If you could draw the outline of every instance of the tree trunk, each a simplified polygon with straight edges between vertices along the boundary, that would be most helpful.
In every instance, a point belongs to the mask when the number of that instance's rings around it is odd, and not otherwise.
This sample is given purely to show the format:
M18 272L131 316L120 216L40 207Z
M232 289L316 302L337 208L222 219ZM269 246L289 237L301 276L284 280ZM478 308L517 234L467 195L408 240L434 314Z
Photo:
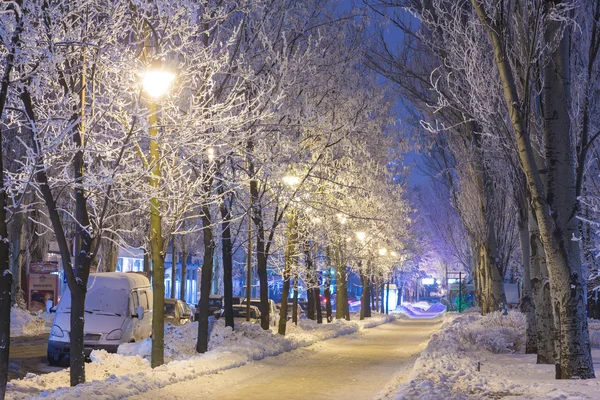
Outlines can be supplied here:
M164 268L165 252L164 245L165 241L162 231L162 226L161 203L157 197L150 198L150 241L152 265L153 307L152 334L151 367L154 368L164 364L164 299L165 295L164 280ZM156 105L153 101L149 101L148 106L149 111L150 139L150 143L149 147L150 153L149 165L153 166L149 179L150 186L154 190L160 190L161 182L160 150L156 137L158 136L157 119L157 109Z
M182 281L180 289L180 299L185 302L186 302L186 298L187 272L187 262L188 254L185 242L182 237L182 266L181 271Z
M177 267L177 260L176 241L175 236L172 236L171 242L172 244L172 248L171 257L172 261L171 274L171 291L170 296L172 299L176 299L176 295Z
M551 304L550 289L550 285L545 255L542 243L539 238L539 231L537 223L533 214L530 209L529 216L529 230L531 255L530 270L531 285L536 321L537 364L553 364L555 360L555 339L554 318Z
M335 316L336 320L340 320L344 318L344 309L343 305L344 301L344 291L345 289L343 281L342 275L345 275L345 271L343 272L340 270L342 269L341 265L342 265L339 246L334 247L334 258L336 277L336 311Z
M328 273L325 282L324 294L326 302L325 309L326 307L326 319L328 323L332 322L333 318L332 312L331 297L331 288L330 290L331 283L329 275L329 271Z
M523 270L523 278L522 293L520 301L520 310L526 317L526 335L525 354L538 354L537 343L536 316L534 306L532 290L531 273L531 250L529 231L527 220L527 209L526 204L523 200L520 205L519 224L519 233Z
M558 180L550 178L548 198L546 198L540 174L536 167L533 149L523 116L515 78L509 64L503 39L478 0L472 0L472 4L479 17L486 27L491 40L496 62L503 85L505 99L515 134L520 163L526 176L540 232L540 237L544 247L550 278L554 314L557 320L554 325L560 328L560 353L556 365L556 379L573 378L587 379L595 377L583 298L583 286L580 260L571 252L573 245L564 239L571 232L569 223L574 216L563 211L570 208L572 212L576 203L568 200L570 194L561 191L575 193L571 188L575 181L570 178L570 170L574 174L573 164L569 164L569 152L572 158L572 142L568 125L567 87L569 82L568 65L568 36L563 37L553 56L553 64L556 69L556 73L545 67L545 79L543 92L546 136L556 138L557 142L551 142L556 151L547 153L549 165L560 163L564 169L557 170L554 176L559 175L566 177L560 183L565 186L557 186ZM547 40L552 39L560 22L547 20L548 28L545 34ZM550 207L548 201L555 203L558 208ZM564 145L563 150L557 148Z
M297 238L297 231L295 214L294 216L293 212L289 219L287 229L287 238L284 256L283 284L278 331L279 335L285 335L287 322L287 308L289 295L291 274L293 259L293 255L295 251Z
M10 272L9 249L9 240L6 218L7 203L6 188L4 180L4 170L3 166L2 145L3 135L0 129L0 239L0 275L0 398L4 399L8 377L8 373L10 342L10 324L12 280L12 275ZM4 93L5 89L5 85L4 79L8 79L6 75L2 82L2 90L0 93L0 116L4 107L4 103L6 96Z
M225 325L234 329L234 323L232 303L233 295L233 251L231 237L230 220L231 222L231 210L225 199L220 202L220 209L222 220L222 255L223 263L224 285L224 307ZM222 185L220 185L218 190L220 195L223 196L224 194ZM268 309L261 308L261 313L268 313Z
M314 293L318 291L318 285L315 278L314 264L313 261L310 243L309 241L304 241L304 249L306 269L307 283L307 300L308 304L306 317L311 320L315 320L316 311L315 307L319 308L318 297L319 296Z
M107 231L102 240L102 265L103 263L102 271L107 272L115 272L118 259L119 248L115 241L117 239L115 234L111 231Z
M25 300L24 290L22 290L21 279L22 276L21 269L24 268L23 262L23 258L25 238L25 228L26 224L24 220L25 213L21 212L14 212L11 225L9 223L10 255L9 261L11 274L14 277L12 287L12 301L17 305L23 305ZM2 162L0 154L0 165ZM0 143L2 139L0 135ZM0 168L0 174L2 171Z
M209 302L213 271L214 251L215 245L211 225L211 218L209 204L203 204L202 209L202 215L204 254L201 276L201 286L199 308L198 336L196 349L198 353L205 353L208 349L209 308ZM204 193L210 193L212 183L209 181L204 188Z
M298 277L297 273L294 277L293 282L293 294L292 305L293 303L292 312L292 322L297 325L298 324L298 320L300 316L298 314Z
M359 319L363 321L367 313L366 310L367 306L368 308L369 298L368 283L365 274L360 265L359 266L359 271L362 288L361 303L360 315Z
M4 133L0 125L0 237L4 239L0 241L0 270L1 274L0 279L0 398L4 399L5 397L8 374L10 342L10 321L12 278L10 271L8 232L7 226L6 215L7 203L6 188L4 180L4 163L2 151L4 147L2 144L4 137ZM10 75L14 66L15 54L20 43L20 36L23 29L22 17L17 13L15 13L16 21L16 26L11 40L9 53L4 56L5 64L2 79L0 83L0 116L4 115L10 79Z
M594 378L594 373L585 308L585 296L580 254L579 242L571 239L578 236L578 226L576 218L578 200L576 196L575 155L570 126L570 58L569 54L570 42L570 28L567 28L561 38L558 46L552 55L552 60L544 67L544 83L542 92L544 103L544 122L543 127L546 149L548 184L547 200L557 227L555 234L562 235L557 237L560 250L553 247L552 253L545 247L549 263L550 282L555 320L555 328L559 334L560 353L556 368L556 378L560 379L577 377L584 378ZM555 43L562 28L562 23L548 18L546 22L545 39L547 43ZM546 1L547 7L552 7L560 2ZM558 252L565 253L556 257Z

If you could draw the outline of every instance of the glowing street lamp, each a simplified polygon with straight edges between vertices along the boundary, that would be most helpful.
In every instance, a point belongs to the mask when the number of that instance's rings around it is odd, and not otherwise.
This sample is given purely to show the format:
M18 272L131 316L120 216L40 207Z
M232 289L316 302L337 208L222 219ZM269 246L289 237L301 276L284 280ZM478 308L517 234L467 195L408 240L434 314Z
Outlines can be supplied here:
M167 70L154 66L150 69L142 74L142 85L145 92L151 97L156 99L167 93L175 77L175 75Z
M345 224L347 220L347 218L341 213L337 213L336 216L341 224Z
M355 234L358 240L363 241L364 241L366 237L366 233L361 231L357 232Z
M207 149L207 153L209 161L214 161L215 157L215 152L214 148L210 147Z
M390 255L395 258L399 257L398 256L398 253L394 252L396 251L391 251Z
M379 255L384 256L387 254L387 249L383 248L382 248L380 249L379 250Z
M288 175L287 175L283 177L282 180L285 184L291 187L293 187L299 184L301 181L300 177Z

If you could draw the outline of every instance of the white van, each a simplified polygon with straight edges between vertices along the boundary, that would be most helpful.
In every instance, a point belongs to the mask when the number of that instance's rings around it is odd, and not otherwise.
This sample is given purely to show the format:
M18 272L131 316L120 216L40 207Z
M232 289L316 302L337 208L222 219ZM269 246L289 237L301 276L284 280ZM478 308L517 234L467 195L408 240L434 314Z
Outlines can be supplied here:
M90 274L88 282L85 304L84 345L85 355L89 356L93 349L103 349L109 352L116 352L119 345L123 343L136 342L151 336L152 328L152 290L148 278L141 274L112 272ZM57 365L68 362L70 351L70 340L69 336L70 326L71 295L67 286L59 303L56 308L48 344L48 360L50 365Z

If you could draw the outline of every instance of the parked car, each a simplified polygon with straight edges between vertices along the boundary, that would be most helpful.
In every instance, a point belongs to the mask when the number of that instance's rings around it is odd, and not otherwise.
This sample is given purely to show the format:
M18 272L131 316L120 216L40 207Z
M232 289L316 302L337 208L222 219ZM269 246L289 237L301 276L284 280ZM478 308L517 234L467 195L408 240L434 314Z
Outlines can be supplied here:
M293 310L293 303L294 302L290 301L287 304L287 311L286 320L291 320L293 315L292 316ZM302 309L298 303L297 308L297 312L298 318L305 318L305 316L302 311ZM277 310L280 310L281 306L281 303L277 303Z
M234 322L237 323L242 322L246 322L247 310L247 306L241 304L239 305L232 305L233 311ZM260 318L261 314L259 309L255 306L250 305L250 318L249 322L254 323L260 323Z
M221 311L223 307L223 296L216 294L209 294L209 315L215 316L217 319L221 315ZM195 311L194 316L194 320L197 321L200 319L200 302L198 302Z
M164 298L164 321L172 324L178 326L184 325L190 321L191 313L190 311L186 311L186 305L189 310L189 306L180 300L169 298Z
M298 304L302 309L302 313L305 317L308 311L308 301L300 301L299 299Z
M268 308L269 320L271 325L276 326L279 317L279 313L275 303L272 299L268 299ZM262 316L263 311L260 304L260 299L250 299L251 306L256 306L260 311ZM242 299L241 305L246 305L246 299Z
M184 312L190 315L190 321L193 322L195 321L195 308L196 307L192 308L194 306L188 305L190 304L184 302L183 304L184 306Z
M111 272L90 274L87 285L87 293L85 301L84 352L87 357L94 349L103 349L109 352L116 353L118 346L123 343L140 341L150 336L152 332L152 316L153 312L152 291L148 278L142 274L132 273ZM70 326L71 296L69 288L66 287L59 303L56 308L48 343L47 355L49 364L53 365L68 364L70 352Z

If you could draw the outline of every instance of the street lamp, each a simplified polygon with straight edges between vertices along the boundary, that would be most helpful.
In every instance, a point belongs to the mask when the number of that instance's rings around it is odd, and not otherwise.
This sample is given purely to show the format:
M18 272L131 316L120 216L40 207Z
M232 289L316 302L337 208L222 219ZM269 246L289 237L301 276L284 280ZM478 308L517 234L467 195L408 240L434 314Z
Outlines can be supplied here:
M366 236L366 233L362 231L357 231L359 232L355 232L355 234L358 240L362 241L361 242L365 240Z
M341 224L345 224L347 220L347 218L341 213L337 213L336 216Z
M301 180L300 177L288 175L287 175L283 177L282 180L285 184L291 187L293 187L299 184Z
M379 255L384 256L387 254L387 250L386 248L382 248L380 249L379 250Z
M167 93L175 77L174 74L154 64L149 70L143 73L142 84L144 91L152 98L156 99Z

